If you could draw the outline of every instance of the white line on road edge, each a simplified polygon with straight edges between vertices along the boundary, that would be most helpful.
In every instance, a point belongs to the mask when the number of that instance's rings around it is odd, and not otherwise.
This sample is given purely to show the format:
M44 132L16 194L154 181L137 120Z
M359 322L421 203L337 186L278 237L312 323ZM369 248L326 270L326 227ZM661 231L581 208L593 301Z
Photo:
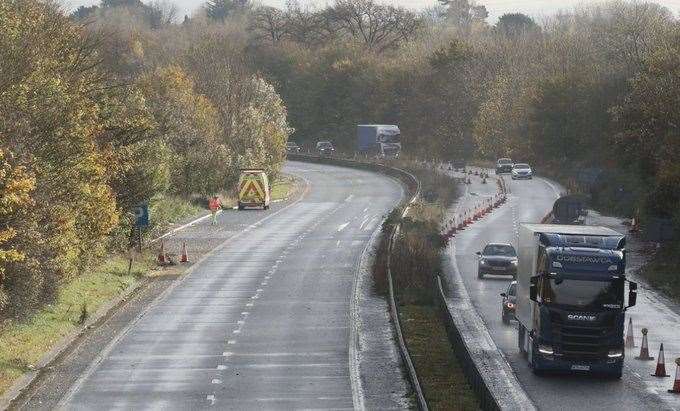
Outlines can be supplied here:
M224 242L205 254L179 278L176 280L148 305L124 328L111 340L84 372L69 389L59 402L55 408L59 410L66 410L68 404L82 385L97 369L102 362L111 352L122 338L129 333L136 324L154 307L162 301L179 285L189 278L194 271L201 266L203 262L216 253L224 248L234 240L240 237L255 227L272 218L302 201L306 196L312 184L306 178L299 176L305 182L305 186L300 197L288 205L273 213L265 216L253 225L225 240ZM214 396L212 401L214 405Z
M198 218L194 220L179 227L177 227L157 238L150 240L148 244L152 244L163 239L168 237L176 233L192 226L202 221L211 217L211 213L206 215ZM220 209L217 213L218 216L224 212Z
M360 329L362 325L360 309L361 290L363 286L363 281L362 270L366 269L370 270L374 267L367 262L370 257L368 250L376 247L381 231L382 223L373 232L369 240L363 250L355 268L355 274L353 279L352 294L350 302L350 320L349 329L350 333L349 344L349 373L352 392L353 405L355 410L365 410L365 396L361 379L361 373L360 366L361 362L359 345ZM402 203L405 193L403 183L398 180L393 179L396 184L401 190L401 195L397 205ZM386 220L387 216L382 219Z
M450 278L461 299L467 307L472 315L467 319L477 324L476 328L480 334L481 340L476 342L485 344L485 349L490 352L498 353L500 357L500 364L501 369L495 369L495 372L503 374L503 377L495 379L495 381L501 381L505 386L497 386L495 387L487 386L494 397L501 391L511 395L516 404L523 410L535 410L533 403L520 383L505 356L495 343L481 317L472 303L458 266L456 256L456 245L454 240L451 244L450 260L453 270L453 278ZM469 186L466 186L465 192L457 204L453 214L457 215L465 203L465 199L469 194ZM480 374L484 379L484 374L480 372Z

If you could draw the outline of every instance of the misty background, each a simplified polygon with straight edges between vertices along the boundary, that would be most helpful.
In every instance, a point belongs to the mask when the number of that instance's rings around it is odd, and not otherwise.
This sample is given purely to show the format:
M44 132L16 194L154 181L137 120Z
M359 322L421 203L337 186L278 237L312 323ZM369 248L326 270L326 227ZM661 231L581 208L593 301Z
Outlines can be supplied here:
M476 2L486 6L489 13L489 22L493 23L502 15L508 13L521 12L539 19L561 10L569 10L578 6L602 3L601 1L589 0L563 0L558 2L551 0L488 0ZM423 9L435 6L439 3L435 0L381 0L380 3L395 5L412 9ZM181 15L187 15L191 16L192 12L203 4L204 0L177 0L172 2L179 7ZM73 10L80 6L88 6L99 4L99 0L58 0L68 10ZM669 8L676 16L680 11L680 0L658 0L654 2ZM262 0L258 3L272 6L285 7L285 0ZM300 4L323 6L328 5L328 1L301 0Z

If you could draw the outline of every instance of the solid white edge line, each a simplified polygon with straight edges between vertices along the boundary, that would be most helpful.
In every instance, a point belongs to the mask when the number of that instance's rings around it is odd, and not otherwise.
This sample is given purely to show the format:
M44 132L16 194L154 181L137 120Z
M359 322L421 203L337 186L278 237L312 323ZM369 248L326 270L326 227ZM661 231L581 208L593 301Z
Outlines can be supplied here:
M209 252L204 255L179 278L174 282L148 305L112 339L88 367L85 372L81 374L57 404L55 409L60 410L66 410L68 404L79 390L85 381L96 371L99 366L115 347L120 340L154 307L162 301L179 285L189 278L194 271L201 266L204 261L225 247L233 241L250 231L250 227L238 233L229 238ZM253 225L259 225L285 211L302 201L308 194L311 184L307 179L300 175L298 176L304 181L305 186L299 198L279 210L260 219Z

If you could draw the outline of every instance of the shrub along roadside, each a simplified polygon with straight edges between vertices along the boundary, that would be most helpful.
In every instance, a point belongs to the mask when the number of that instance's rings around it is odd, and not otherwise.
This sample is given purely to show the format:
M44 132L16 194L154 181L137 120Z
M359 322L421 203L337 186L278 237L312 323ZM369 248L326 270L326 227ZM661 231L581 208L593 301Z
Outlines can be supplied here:
M446 241L440 234L444 211L457 198L457 185L455 180L416 166L412 163L402 162L399 166L414 174L421 182L422 191L426 198L437 200L430 203L420 202L413 205L405 218L401 218L402 210L394 210L388 217L383 226L383 236L374 273L377 292L382 293L387 289L385 267L387 237L394 226L401 224L400 234L396 237L392 257L392 272L402 331L427 402L431 409L479 409L477 399L464 374L455 352L447 337L446 329L434 299L434 280L441 271L442 253L446 246Z
M680 263L680 242L673 242L665 244L659 249L650 262L643 267L639 273L650 285L666 294L680 304L680 275L678 275L677 268Z
M123 256L116 256L95 269L75 278L61 287L53 304L48 305L31 317L23 321L7 320L3 323L0 333L0 393L4 393L21 376L32 369L37 362L62 339L77 329L88 317L109 301L115 298L145 275L154 264L153 256L145 254L133 267L132 271L128 274L128 260Z
M5 320L0 326L0 395L10 388L15 381L31 369L41 358L100 308L121 295L126 289L154 271L155 266L155 253L145 251L141 257L137 257L130 273L128 273L128 260L124 254L116 254L92 270L63 284L53 304L48 305L22 320L14 319ZM155 237L168 229L172 224L196 217L206 212L202 199L184 200L178 197L169 196L156 199L152 202L151 210L152 224L148 236ZM291 175L280 175L272 184L272 200L282 200L292 195L299 187L299 180Z
M148 274L155 266L153 253L145 251L141 256L136 258L131 270L128 274L128 259L124 253L115 254L105 259L103 263L82 274L62 283L53 303L49 304L21 319L7 319L0 325L0 394L9 389L16 380L32 369L38 361L64 338L73 332L91 315L107 303L120 296L122 292ZM175 197L164 197L155 200L152 205L152 226L149 232L156 233L166 229L170 224L201 213L202 207Z

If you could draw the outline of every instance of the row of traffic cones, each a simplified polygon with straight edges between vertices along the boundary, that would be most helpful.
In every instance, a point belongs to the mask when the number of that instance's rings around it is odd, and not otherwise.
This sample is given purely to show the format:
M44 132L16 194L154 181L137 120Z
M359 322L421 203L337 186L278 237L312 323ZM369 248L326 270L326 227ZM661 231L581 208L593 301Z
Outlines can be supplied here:
M159 253L157 259L158 264L163 265L170 264L174 264L170 255L165 252L165 248L163 239L161 242ZM187 249L186 242L183 242L181 249L180 258L180 263L188 263L189 261L188 253Z
M491 213L494 209L499 207L507 201L507 197L500 184L499 189L497 194L490 198L484 200L476 206L471 209L467 209L461 214L446 221L444 225L443 236L448 239L453 237L459 232ZM482 171L475 171L469 170L463 173L477 175L485 179L489 177L487 172ZM471 184L470 177L465 177L465 184Z
M655 372L650 376L662 378L671 376L666 372L664 348L663 342L660 346ZM651 361L655 359L649 355L648 341L647 337L648 331L647 327L641 330L643 336L642 339L640 353L635 359L643 361ZM632 318L629 318L628 327L625 340L625 348L636 348L633 329ZM673 388L667 391L671 393L680 394L680 358L675 359L676 371Z

